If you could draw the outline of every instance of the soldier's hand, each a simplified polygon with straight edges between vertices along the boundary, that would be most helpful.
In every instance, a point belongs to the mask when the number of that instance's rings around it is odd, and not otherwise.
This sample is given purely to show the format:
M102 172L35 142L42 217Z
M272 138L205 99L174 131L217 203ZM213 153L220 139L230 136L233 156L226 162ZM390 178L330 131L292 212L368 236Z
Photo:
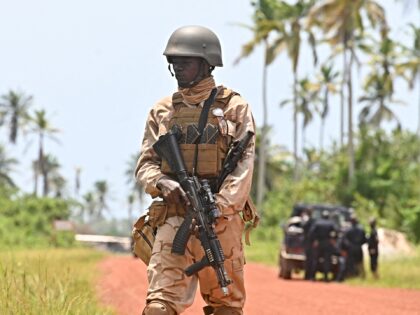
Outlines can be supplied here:
M160 189L162 193L162 195L165 201L169 203L185 203L186 205L190 205L187 195L178 182L166 176L165 176L161 178L160 178L156 185L158 189Z
M192 234L198 239L199 237L199 227L196 221L197 220L193 218L191 222L190 229Z

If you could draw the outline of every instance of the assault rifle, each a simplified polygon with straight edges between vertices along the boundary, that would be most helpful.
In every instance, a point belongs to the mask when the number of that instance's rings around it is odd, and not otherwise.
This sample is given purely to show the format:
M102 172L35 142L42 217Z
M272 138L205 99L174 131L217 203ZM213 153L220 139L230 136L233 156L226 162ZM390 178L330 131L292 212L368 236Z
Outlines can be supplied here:
M178 141L181 136L181 131L175 126L166 134L160 137L153 147L155 151L162 159L166 160L172 170L176 175L177 180L187 195L190 202L185 219L178 230L175 236L172 247L172 253L180 255L184 255L191 232L192 221L194 218L198 231L198 236L205 254L201 260L186 268L185 272L188 277L195 274L204 268L210 266L215 270L218 280L219 285L224 295L228 295L228 290L227 286L232 282L228 276L224 266L225 257L219 240L214 230L216 219L220 216L220 212L216 206L208 181L204 179L200 181L196 176L189 176L181 152L179 148Z

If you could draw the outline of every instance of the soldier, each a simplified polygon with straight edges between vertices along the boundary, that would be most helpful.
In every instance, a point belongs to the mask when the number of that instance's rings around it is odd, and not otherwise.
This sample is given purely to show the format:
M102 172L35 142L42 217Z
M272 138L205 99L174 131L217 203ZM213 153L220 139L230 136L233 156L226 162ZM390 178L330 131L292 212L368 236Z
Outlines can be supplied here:
M162 211L154 211L162 217L153 219L157 223L157 232L148 269L149 288L147 294L144 315L167 315L180 314L193 303L198 283L203 298L207 305L204 309L205 314L227 315L242 315L245 301L244 274L244 255L242 241L244 222L240 212L251 207L248 198L251 186L254 161L255 136L250 142L242 158L233 172L225 179L219 191L215 191L215 183L230 144L244 136L247 131L255 132L254 122L249 105L238 93L224 86L216 86L212 73L215 67L222 67L221 45L217 36L209 29L199 26L187 26L177 29L170 37L163 55L167 58L169 71L174 73L178 86L178 91L171 96L163 99L153 106L147 119L141 153L136 170L136 178L145 187L145 191L153 197L162 196L165 203ZM177 230L182 222L188 200L185 193L175 178L167 164L153 150L152 145L174 125L179 126L183 133L180 148L189 172L192 173L198 121L204 104L215 87L217 94L207 116L207 122L204 131L206 142L198 145L198 158L196 174L200 179L209 178L217 205L222 215L218 220L215 230L220 241L225 255L225 268L233 283L228 286L229 294L224 296L218 285L217 278L212 268L204 268L196 275L187 278L184 269L202 258L204 254L199 241L194 235L189 238L185 256L171 254L171 246Z
M312 273L311 271L312 280L316 279L315 278L316 272L319 260L322 256L323 260L323 267L324 281L329 281L328 274L331 270L331 259L334 252L334 242L337 236L337 229L333 222L329 218L329 213L327 210L323 210L320 219L316 220L311 229L309 233L309 238L313 248Z
M369 221L370 229L370 233L367 242L368 246L368 250L370 258L370 269L372 273L373 277L377 279L379 277L377 269L378 269L378 246L379 242L378 235L376 227L376 219L372 217Z
M357 217L353 213L350 219L351 223L351 227L345 232L344 237L344 242L348 252L347 261L347 275L352 276L359 276L363 277L365 276L363 264L363 255L362 246L367 241L365 232L362 226L360 226Z
M304 278L305 280L309 280L313 278L312 272L312 268L313 254L312 245L309 238L309 232L314 222L314 220L312 217L312 209L308 207L305 207L302 211L301 215L302 217L302 225L304 237L303 245L305 254L305 273Z

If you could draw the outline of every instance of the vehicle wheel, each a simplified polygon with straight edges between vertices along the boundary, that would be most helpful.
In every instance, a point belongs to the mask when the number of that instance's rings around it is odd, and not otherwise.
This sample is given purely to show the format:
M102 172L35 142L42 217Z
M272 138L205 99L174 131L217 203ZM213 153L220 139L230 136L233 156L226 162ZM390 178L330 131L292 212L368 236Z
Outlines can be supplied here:
M279 264L279 270L278 277L280 278L284 278L284 260L280 255Z
M282 270L282 277L285 279L291 279L292 267L291 263L287 260L283 259Z

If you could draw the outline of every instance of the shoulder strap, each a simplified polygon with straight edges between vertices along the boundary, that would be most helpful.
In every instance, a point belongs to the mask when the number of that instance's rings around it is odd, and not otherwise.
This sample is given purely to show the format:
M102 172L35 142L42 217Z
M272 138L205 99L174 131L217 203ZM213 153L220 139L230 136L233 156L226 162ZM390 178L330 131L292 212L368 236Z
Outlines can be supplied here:
M207 122L209 110L215 99L217 92L217 88L213 88L208 99L204 102L202 111L201 112L199 119L198 126L199 135L200 135L198 143L202 143L201 142L203 135L203 131Z
M203 131L207 122L209 110L215 99L217 92L217 87L213 88L208 99L204 102L202 111L201 112L199 119L198 126L199 137L198 137L196 142L193 169L193 175L195 175L195 171L197 166L198 156L198 144L201 143L203 136Z

